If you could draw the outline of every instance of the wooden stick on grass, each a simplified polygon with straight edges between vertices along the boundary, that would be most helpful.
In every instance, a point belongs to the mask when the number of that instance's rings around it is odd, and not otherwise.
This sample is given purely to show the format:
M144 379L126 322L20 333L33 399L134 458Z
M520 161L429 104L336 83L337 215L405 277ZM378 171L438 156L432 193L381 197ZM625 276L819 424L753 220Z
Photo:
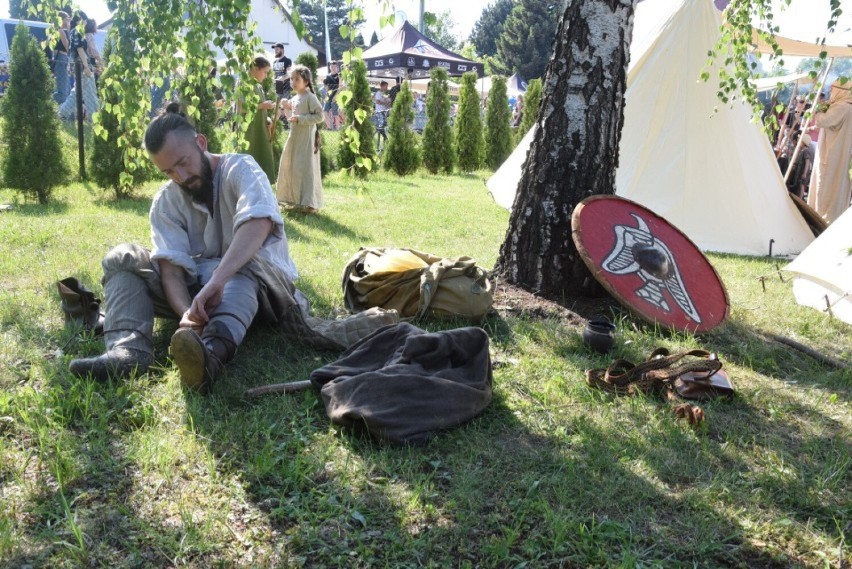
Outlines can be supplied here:
M286 394L300 392L311 388L311 384L310 380L304 380L302 381L298 381L286 383L273 384L249 389L244 392L244 397L256 397L269 394L282 393Z

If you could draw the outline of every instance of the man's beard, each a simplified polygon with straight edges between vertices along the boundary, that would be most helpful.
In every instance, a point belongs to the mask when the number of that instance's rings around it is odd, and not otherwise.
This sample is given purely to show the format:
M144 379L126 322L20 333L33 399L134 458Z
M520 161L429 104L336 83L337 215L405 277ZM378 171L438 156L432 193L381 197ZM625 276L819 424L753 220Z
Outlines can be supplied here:
M213 171L209 160L203 151L199 150L201 161L201 171L200 175L189 178L179 185L182 189L190 195L191 199L197 203L207 205L211 205L213 194ZM197 185L197 187L190 187L193 185Z

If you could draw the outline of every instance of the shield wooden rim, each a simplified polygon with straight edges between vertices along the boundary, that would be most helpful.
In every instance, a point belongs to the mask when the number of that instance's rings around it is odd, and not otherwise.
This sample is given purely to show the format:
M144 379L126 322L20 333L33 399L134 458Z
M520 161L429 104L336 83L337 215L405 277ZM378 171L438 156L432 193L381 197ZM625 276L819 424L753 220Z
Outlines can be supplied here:
M613 195L596 195L585 198L574 209L572 213L572 238L582 259L593 276L609 293L632 313L647 322L662 326L668 329L686 331L697 333L709 331L724 323L730 313L730 303L726 288L721 278L715 268L703 252L681 230L664 218L641 204L628 199ZM606 278L604 269L593 259L583 240L582 229L579 219L584 208L590 204L601 200L614 200L628 204L650 215L664 223L694 249L715 278L723 298L724 306L724 312L718 320L708 324L701 323L693 327L680 328L661 321L652 315L645 312L641 306L636 306L617 290L613 284Z

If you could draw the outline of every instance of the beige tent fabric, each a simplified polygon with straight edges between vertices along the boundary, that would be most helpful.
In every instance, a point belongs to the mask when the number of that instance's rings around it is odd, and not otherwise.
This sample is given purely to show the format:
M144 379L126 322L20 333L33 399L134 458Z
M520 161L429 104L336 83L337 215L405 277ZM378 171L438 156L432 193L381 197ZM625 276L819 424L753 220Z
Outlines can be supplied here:
M784 56L811 57L819 57L821 52L824 50L829 58L842 57L852 57L852 46L842 45L821 45L809 42L796 40L776 35L775 38L779 46L783 51ZM772 53L772 48L764 41L758 37L758 31L753 31L753 44L758 52L763 53Z
M813 79L809 73L794 73L781 76L765 77L757 78L752 82L758 92L773 90L777 88L778 84L786 84L795 82L800 85L813 83Z
M773 254L800 253L813 239L813 235L788 195L770 143L759 125L751 123L751 109L740 103L725 106L716 98L717 81L701 82L697 79L719 34L720 20L711 0L645 0L637 4L627 81L625 116L619 150L619 163L616 174L616 195L636 201L673 223L703 250L750 255L766 255L773 239ZM488 181L488 187L498 204L511 209L523 165L533 134L529 132L504 165Z
M833 316L852 325L852 253L849 248L852 243L852 207L836 220L784 270L796 273L793 282L793 292L797 303L824 311L828 305Z
M836 220L848 209L852 195L852 183L849 176L850 158L852 158L852 101L848 98L830 106L826 113L815 114L815 124L823 129L819 137L815 163L811 178L808 199L808 204L830 223Z

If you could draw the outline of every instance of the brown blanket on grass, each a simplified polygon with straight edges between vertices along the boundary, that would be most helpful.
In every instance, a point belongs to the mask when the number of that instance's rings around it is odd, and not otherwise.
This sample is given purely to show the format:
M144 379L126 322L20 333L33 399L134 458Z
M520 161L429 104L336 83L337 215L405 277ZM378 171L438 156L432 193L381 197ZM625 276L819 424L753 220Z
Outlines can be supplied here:
M319 392L327 414L332 422L357 432L366 432L382 441L406 444L419 444L428 440L437 430L456 426L478 415L490 403L492 396L492 369L490 361L488 336L482 329L473 327L430 333L405 323L383 327L346 350L338 360L312 372L310 380Z

